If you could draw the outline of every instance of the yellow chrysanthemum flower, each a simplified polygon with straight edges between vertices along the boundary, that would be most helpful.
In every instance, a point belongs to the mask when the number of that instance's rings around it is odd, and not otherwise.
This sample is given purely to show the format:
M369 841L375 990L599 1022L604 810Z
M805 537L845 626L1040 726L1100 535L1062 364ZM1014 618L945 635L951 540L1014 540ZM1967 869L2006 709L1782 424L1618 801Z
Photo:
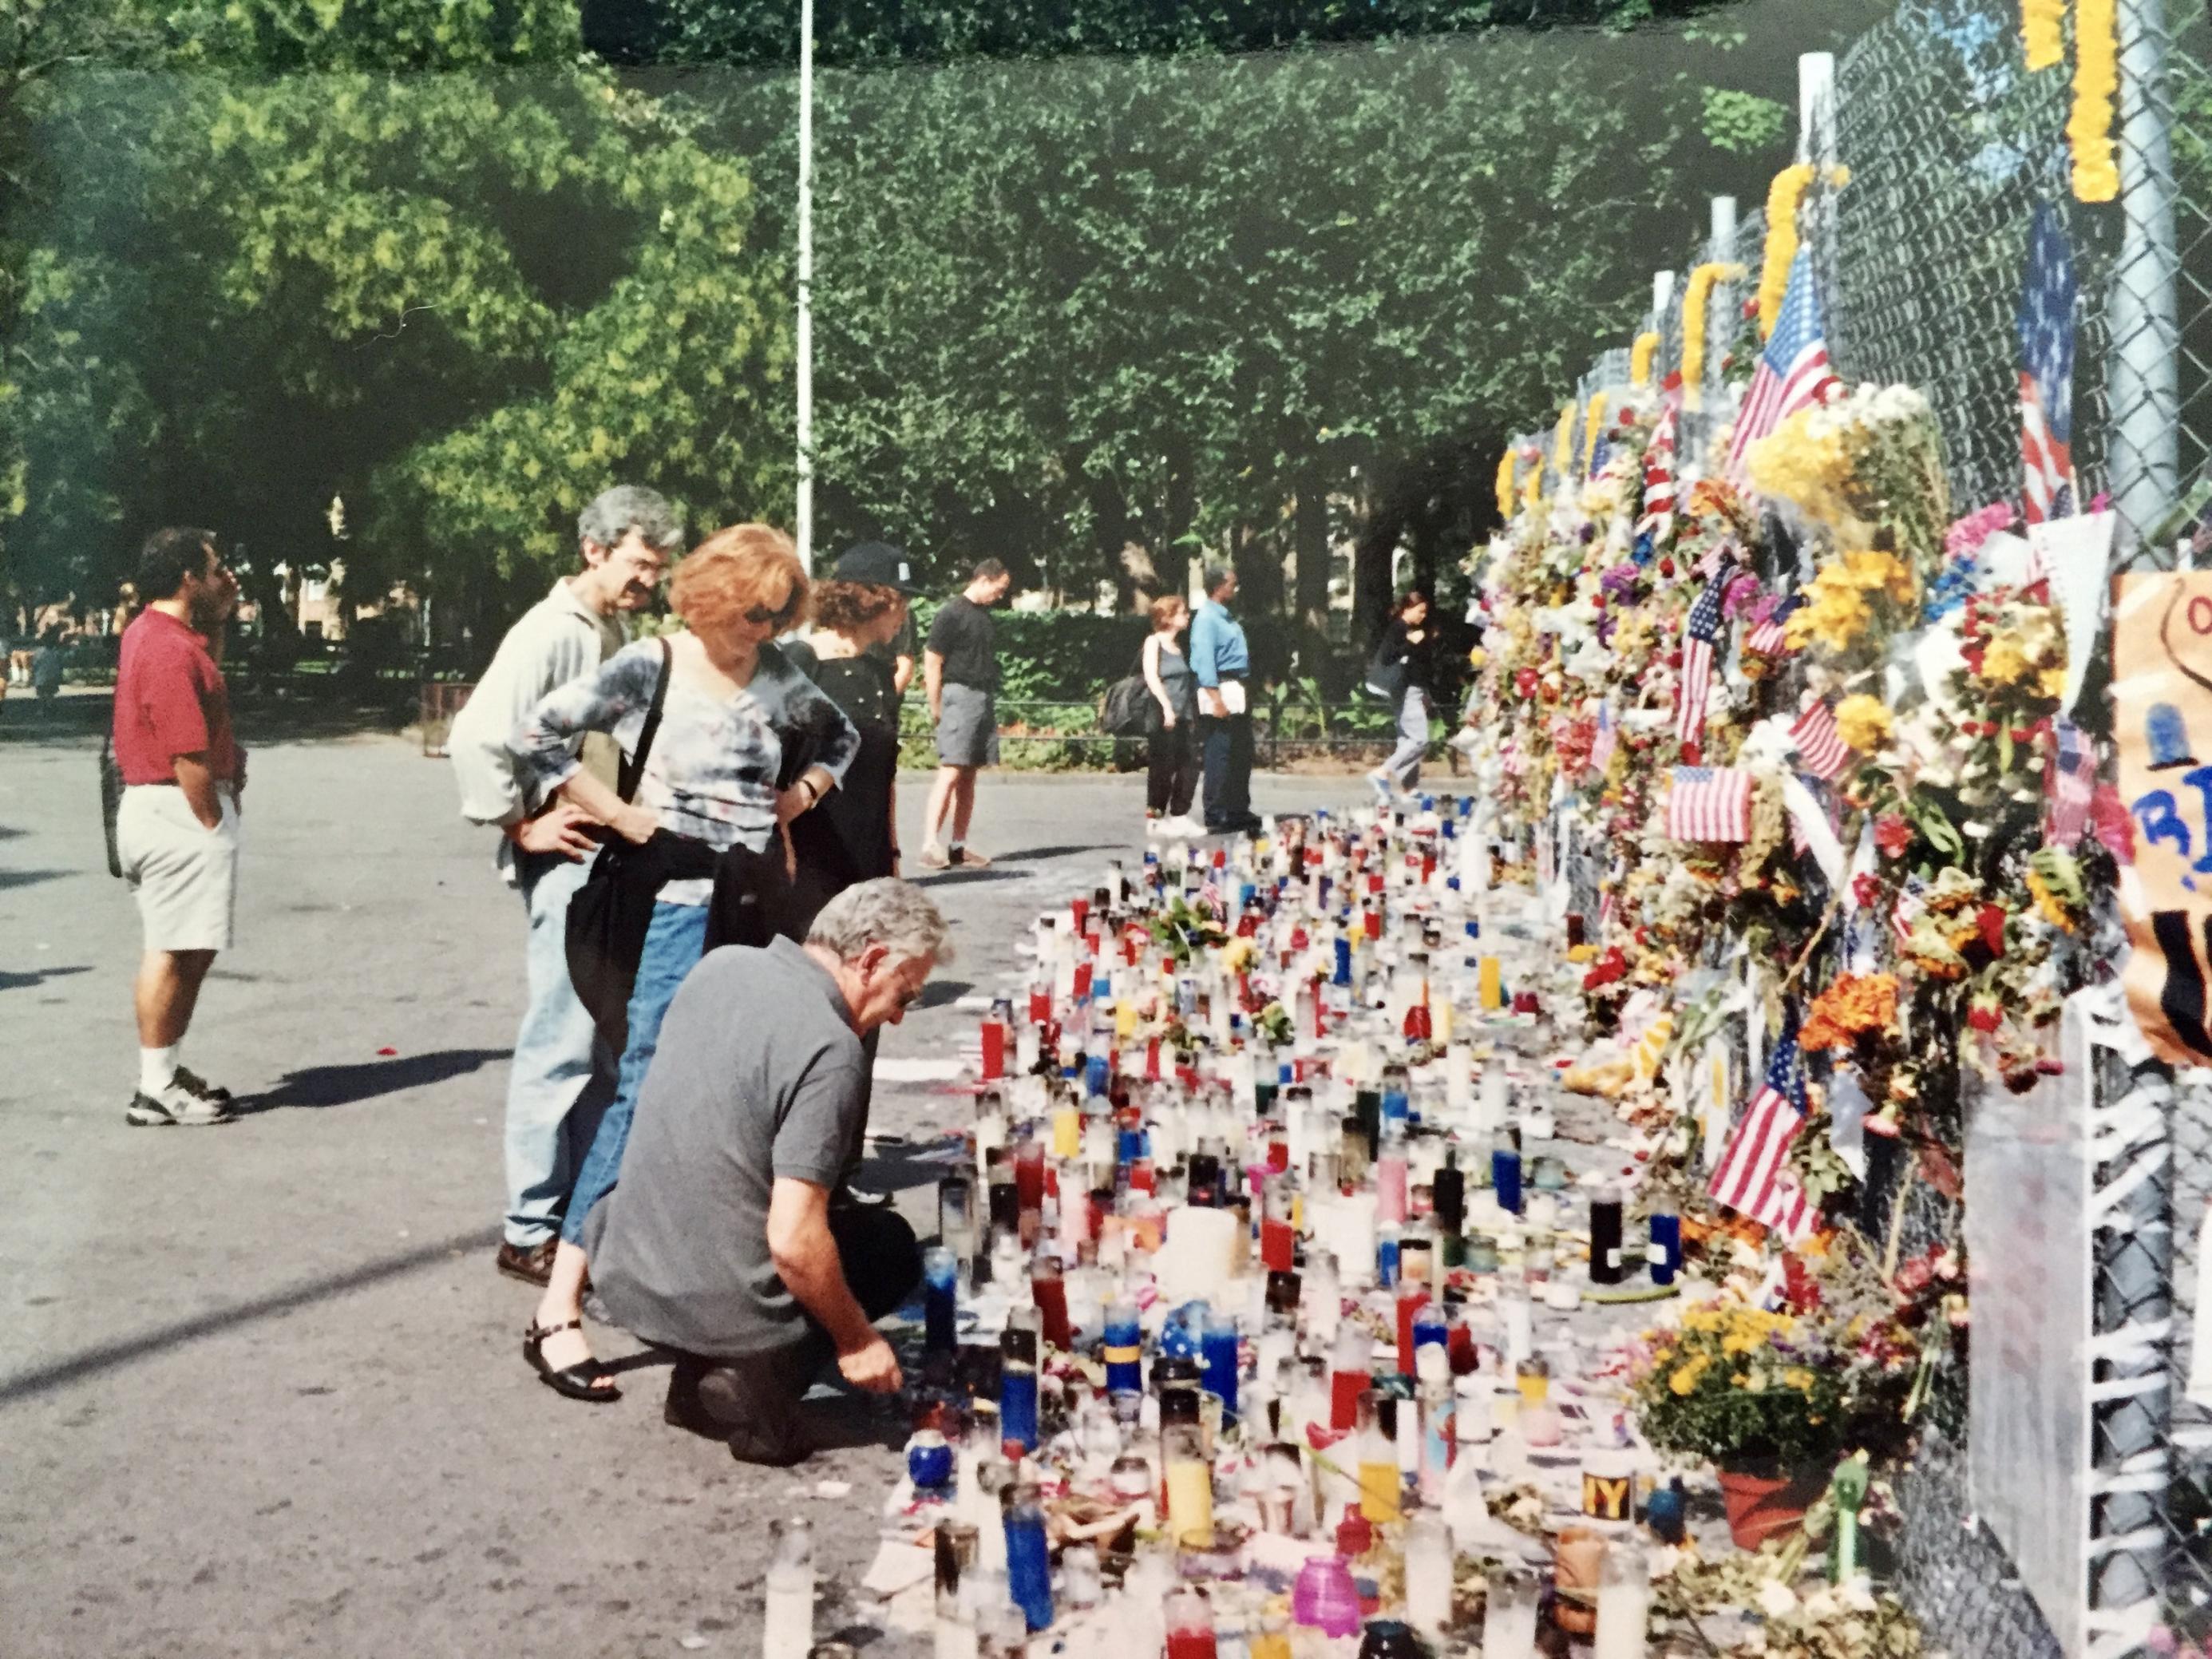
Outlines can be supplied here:
M1893 718L1881 700L1870 695L1858 694L1845 698L1836 707L1835 716L1838 736L1849 747L1862 754L1871 754L1888 742L1893 734Z

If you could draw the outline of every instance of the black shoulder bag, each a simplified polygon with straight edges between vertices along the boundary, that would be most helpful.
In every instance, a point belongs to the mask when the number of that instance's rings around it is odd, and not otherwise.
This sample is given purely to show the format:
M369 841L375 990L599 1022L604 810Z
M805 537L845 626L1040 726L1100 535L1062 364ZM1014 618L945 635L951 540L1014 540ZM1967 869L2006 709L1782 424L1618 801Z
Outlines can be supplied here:
M565 952L574 989L601 1032L619 1051L626 1029L627 1006L634 984L644 935L629 911L635 908L638 884L623 879L625 864L649 852L611 832L599 848L584 884L571 898L566 915ZM625 758L618 774L617 793L626 804L633 800L658 730L672 671L672 652L666 639L660 640L661 672L650 701L635 751ZM645 921L649 927L653 892L644 893Z

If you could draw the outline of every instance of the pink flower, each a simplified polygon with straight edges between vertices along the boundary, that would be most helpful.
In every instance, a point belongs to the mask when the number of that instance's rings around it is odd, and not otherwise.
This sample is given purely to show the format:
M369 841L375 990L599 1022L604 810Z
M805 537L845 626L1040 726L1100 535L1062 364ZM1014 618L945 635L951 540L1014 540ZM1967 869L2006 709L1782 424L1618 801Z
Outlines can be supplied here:
M1730 582L1723 596L1723 614L1729 620L1735 620L1745 611L1758 603L1762 597L1760 586L1756 577L1747 572L1735 576Z
M1947 557L1956 560L1970 558L1977 555L1990 536L2008 527L2014 519L2014 509L2008 503L1997 501L1955 520L1946 532L1944 546Z

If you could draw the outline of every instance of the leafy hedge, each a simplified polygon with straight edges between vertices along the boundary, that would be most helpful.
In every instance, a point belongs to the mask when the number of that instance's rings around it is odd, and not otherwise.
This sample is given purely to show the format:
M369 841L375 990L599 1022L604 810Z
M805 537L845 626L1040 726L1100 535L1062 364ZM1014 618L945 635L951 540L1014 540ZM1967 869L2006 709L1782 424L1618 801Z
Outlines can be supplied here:
M996 614L1002 701L1094 702L1111 682L1134 671L1149 623L1141 616L1108 617L1085 611L1017 612L1002 610ZM918 599L913 609L917 641L924 641L939 603Z

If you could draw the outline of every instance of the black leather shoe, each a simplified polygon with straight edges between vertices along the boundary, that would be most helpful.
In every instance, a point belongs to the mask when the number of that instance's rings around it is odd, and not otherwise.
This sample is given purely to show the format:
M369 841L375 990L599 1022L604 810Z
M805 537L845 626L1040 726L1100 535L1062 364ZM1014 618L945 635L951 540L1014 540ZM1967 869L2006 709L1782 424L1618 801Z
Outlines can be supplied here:
M549 1237L535 1246L523 1247L502 1241L495 1255L495 1268L501 1274L543 1288L547 1285L558 1241L557 1236Z

